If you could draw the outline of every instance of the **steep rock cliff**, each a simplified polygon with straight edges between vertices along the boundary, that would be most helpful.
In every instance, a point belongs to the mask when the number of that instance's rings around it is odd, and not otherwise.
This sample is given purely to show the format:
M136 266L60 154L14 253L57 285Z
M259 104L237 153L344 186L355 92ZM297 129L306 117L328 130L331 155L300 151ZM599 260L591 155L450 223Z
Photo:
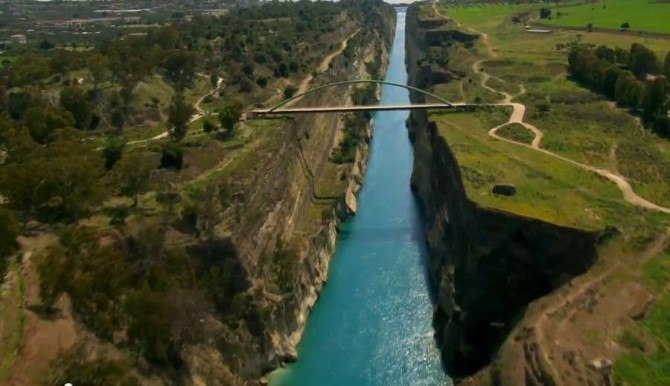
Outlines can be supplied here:
M430 274L438 294L434 318L436 334L448 372L457 379L472 374L490 362L511 330L523 316L526 307L529 303L566 283L570 279L587 271L597 258L597 234L559 226L538 220L479 206L467 197L458 162L445 139L440 136L436 126L424 112L413 112L409 120L410 136L414 140L415 161L411 184L423 207L427 229L427 243L430 255ZM422 59L431 42L426 40L427 33L415 6L408 9L407 63L411 83L425 87L431 86L422 75ZM423 100L422 95L415 94L411 97L416 103ZM470 43L469 37L451 34L465 40Z
M334 166L330 160L332 149L338 144L343 123L342 116L335 114L316 114L276 120L272 140L256 154L253 170L241 170L239 174L230 178L233 187L232 204L224 209L217 239L227 241L235 253L228 253L232 285L236 294L231 304L243 317L233 323L222 323L217 326L214 345L219 354L209 353L207 359L194 352L188 361L192 379L208 379L207 373L230 371L238 377L236 382L253 383L264 373L286 362L296 360L295 347L299 340L308 314L326 280L329 262L334 249L339 222L355 211L355 193L360 187L367 157L367 146L364 142L357 151L355 163ZM361 20L353 20L345 35L350 36L346 49L332 60L328 70L313 77L312 86L365 77L371 62L376 62L383 76L395 25L395 12L392 7L380 3L361 12ZM353 89L334 88L310 95L309 100L295 105L339 105L350 103ZM333 178L340 182L332 189L324 189ZM237 176L244 184L234 181Z

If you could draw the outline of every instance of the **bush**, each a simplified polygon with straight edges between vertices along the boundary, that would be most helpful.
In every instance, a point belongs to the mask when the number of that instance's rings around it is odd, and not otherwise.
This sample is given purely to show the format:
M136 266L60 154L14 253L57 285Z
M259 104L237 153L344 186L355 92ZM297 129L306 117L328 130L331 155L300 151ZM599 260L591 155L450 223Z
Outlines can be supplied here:
M11 212L6 209L0 208L0 279L4 278L4 274L6 267L6 258L16 249L16 242L15 240L19 233L19 230L17 222Z
M256 81L257 85L263 88L264 88L267 86L268 82L268 78L263 76L262 76L256 79Z
M552 11L548 8L541 8L540 11L540 18L542 19L546 19L550 18L551 12Z
M223 129L227 131L227 134L230 134L241 117L244 107L243 103L236 99L231 99L225 102L223 107L219 110L218 115L219 120Z
M541 101L536 104L537 111L543 114L549 112L551 108L551 104L547 101Z
M164 144L161 150L162 156L161 154L160 164L161 168L168 168L181 169L183 165L183 149L178 143L169 142Z
M121 159L126 142L121 138L112 138L108 140L102 154L105 159L105 166L106 170L111 170L115 163Z
M216 124L208 120L204 120L203 125L203 131L206 133L210 133L214 131L216 131L217 127Z
M630 28L630 24L627 22L623 22L625 23L622 23L620 27L623 31L623 29L628 29Z
M298 89L294 86L292 85L290 85L286 87L283 94L285 99L288 99L294 96Z
M253 91L254 84L255 83L250 80L246 78L242 78L240 82L240 92L243 93L248 93Z

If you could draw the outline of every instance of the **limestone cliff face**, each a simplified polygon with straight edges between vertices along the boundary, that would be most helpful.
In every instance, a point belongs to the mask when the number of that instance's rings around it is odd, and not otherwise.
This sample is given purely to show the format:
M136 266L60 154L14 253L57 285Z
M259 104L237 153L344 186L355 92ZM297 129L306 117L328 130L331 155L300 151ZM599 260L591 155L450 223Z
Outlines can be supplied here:
M269 141L257 154L253 169L246 172L244 185L231 181L233 202L223 213L219 237L230 241L236 251L230 264L235 297L230 305L244 316L233 323L218 324L213 343L218 353L203 357L195 353L187 360L192 379L210 381L206 373L231 373L236 376L228 382L254 384L266 372L296 358L295 348L300 338L309 312L326 280L330 258L334 250L339 222L355 212L355 194L360 187L367 157L367 143L359 146L355 163L337 166L335 175L330 156L340 139L343 119L339 114L314 114L276 121ZM358 20L352 20L343 27L343 37L353 35L343 53L333 59L328 70L314 77L313 86L349 79L365 78L370 61L379 61L381 76L385 73L390 45L395 32L395 12L392 7L379 3ZM350 102L353 89L334 88L310 95L308 105L342 105ZM331 185L339 188L326 189ZM324 183L336 179L332 184Z
M586 271L597 259L596 234L559 226L538 220L479 206L467 197L457 160L446 141L438 134L436 125L429 120L425 112L413 112L409 121L410 135L414 142L415 160L411 186L422 204L427 226L427 243L430 255L430 275L438 294L434 317L436 335L449 373L458 379L473 373L490 363L511 330L523 317L525 308L529 303L566 283L569 279ZM427 35L418 17L417 7L410 7L408 12L407 39L408 58L407 63L411 81L416 85L421 73L421 58L429 43L422 39ZM420 101L421 96L413 95L413 100Z

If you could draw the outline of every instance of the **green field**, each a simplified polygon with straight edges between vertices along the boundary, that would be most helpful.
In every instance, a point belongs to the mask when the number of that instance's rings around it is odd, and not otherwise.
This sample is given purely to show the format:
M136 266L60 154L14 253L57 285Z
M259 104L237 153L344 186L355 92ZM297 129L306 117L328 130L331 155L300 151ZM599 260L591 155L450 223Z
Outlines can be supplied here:
M670 49L670 41L666 39L598 32L579 34L572 32L548 34L534 34L525 32L523 26L510 23L510 15L532 8L528 5L464 7L441 6L438 11L469 27L488 34L496 56L491 58L481 41L471 50L450 47L450 66L466 74L464 79L434 86L435 92L456 101L463 100L474 102L477 97L486 102L499 100L500 96L486 91L479 86L478 77L470 68L475 60L490 57L478 67L491 75L487 85L516 95L521 84L527 91L515 100L527 105L525 120L544 132L541 147L584 164L615 170L627 177L638 194L662 206L670 206L670 141L658 137L638 125L633 116L612 106L604 97L594 93L567 79L567 49L556 49L578 41L597 45L604 44L628 49L633 42L638 42L663 55ZM512 128L498 132L502 136L528 143L528 139L514 138L515 134L528 135L522 131L512 134ZM541 113L538 107L542 102L548 109Z
M585 27L591 22L595 28L619 29L622 23L629 22L631 31L644 31L670 33L670 25L668 21L670 16L670 3L658 1L654 2L647 0L607 0L557 8L552 8L552 20L542 20L542 23L554 25L574 27ZM557 18L558 12L562 14Z
M558 161L552 157L518 145L505 142L489 137L487 133L489 129L505 120L506 112L499 110L473 113L433 113L430 118L437 122L440 135L446 139L455 154L462 172L467 194L474 201L484 206L496 208L558 224L586 229L600 229L606 225L616 223L622 220L636 222L647 214L624 202L620 192L615 185L573 165ZM491 194L491 188L496 183L511 183L517 187L517 195L510 197L502 197Z

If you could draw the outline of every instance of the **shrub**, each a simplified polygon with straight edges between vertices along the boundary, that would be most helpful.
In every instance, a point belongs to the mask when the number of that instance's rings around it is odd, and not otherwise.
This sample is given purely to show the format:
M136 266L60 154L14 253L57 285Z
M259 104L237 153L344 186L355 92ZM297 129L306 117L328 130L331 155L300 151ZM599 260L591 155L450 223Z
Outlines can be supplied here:
M162 155L161 154L160 164L161 168L168 168L181 169L183 165L183 148L178 144L173 142L169 142L164 144L161 151Z
M537 111L543 114L549 112L551 108L551 104L547 101L541 101L536 104Z
M208 120L204 120L203 125L203 131L206 133L210 133L214 131L216 131L217 127L216 124Z
M268 82L268 78L263 76L259 77L256 80L257 85L258 85L263 88L264 88L267 86Z
M294 86L292 85L290 85L286 87L283 94L285 99L288 99L294 96L298 89Z
M540 11L540 18L542 19L546 19L550 18L551 12L552 11L548 8L541 8Z
M15 250L16 244L15 240L19 233L19 230L17 222L11 212L6 209L0 208L0 278L4 277L5 267L6 269L6 257Z
M250 80L246 78L240 80L240 92L244 93L248 93L253 91L253 82Z
M111 170L114 165L117 161L121 159L126 142L121 138L112 138L108 140L102 154L105 159L105 166L106 170Z

